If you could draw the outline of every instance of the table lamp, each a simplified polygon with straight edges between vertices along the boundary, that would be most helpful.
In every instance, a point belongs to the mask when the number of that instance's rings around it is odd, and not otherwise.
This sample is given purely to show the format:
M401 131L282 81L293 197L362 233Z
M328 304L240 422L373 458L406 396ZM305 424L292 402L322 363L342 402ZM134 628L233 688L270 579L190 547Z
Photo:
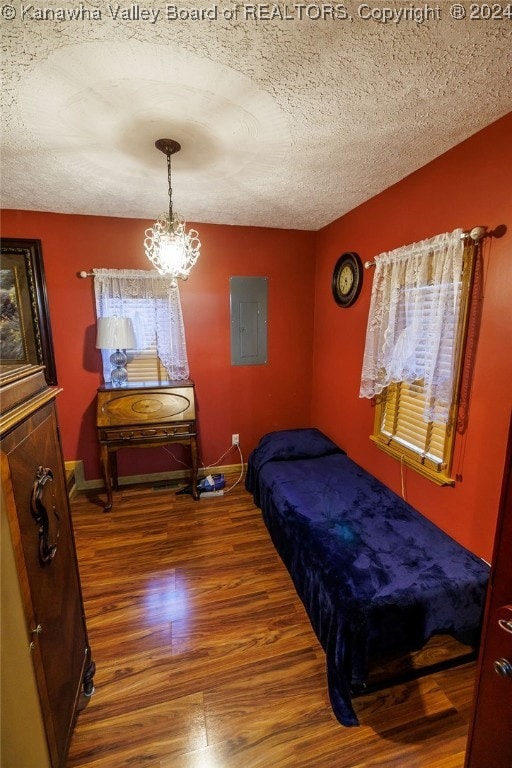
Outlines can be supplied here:
M98 318L96 347L100 349L112 349L116 350L110 356L109 360L112 365L111 378L112 385L118 387L126 385L128 376L126 368L127 358L124 350L136 347L136 341L132 322L130 318L112 316Z

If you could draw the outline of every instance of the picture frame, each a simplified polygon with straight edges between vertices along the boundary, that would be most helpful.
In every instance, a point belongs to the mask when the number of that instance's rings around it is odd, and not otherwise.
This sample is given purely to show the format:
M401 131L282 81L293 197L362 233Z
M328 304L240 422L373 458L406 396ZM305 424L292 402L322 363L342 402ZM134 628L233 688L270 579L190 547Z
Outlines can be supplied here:
M33 368L44 366L44 373L47 384L51 386L57 385L57 379L42 253L41 241L36 239L22 239L0 238L0 379L5 380L15 379L26 374Z

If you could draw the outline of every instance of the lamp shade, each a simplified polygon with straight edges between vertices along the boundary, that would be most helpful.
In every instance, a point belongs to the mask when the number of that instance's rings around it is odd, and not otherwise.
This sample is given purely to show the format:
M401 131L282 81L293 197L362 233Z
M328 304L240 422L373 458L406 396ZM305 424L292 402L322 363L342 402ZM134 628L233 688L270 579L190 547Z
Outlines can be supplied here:
M97 327L97 332L96 347L100 349L133 349L136 345L135 335L131 318L114 317L104 317L98 318Z

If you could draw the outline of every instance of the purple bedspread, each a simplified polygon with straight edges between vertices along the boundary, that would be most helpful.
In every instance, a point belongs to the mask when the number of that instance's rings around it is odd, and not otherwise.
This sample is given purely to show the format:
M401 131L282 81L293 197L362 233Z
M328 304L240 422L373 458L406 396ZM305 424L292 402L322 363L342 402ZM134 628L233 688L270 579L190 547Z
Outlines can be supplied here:
M289 572L316 634L326 653L328 687L333 710L341 724L359 725L351 703L351 688L366 681L370 659L419 649L435 634L449 634L460 641L474 646L478 644L489 570L486 564L451 538L358 465L317 429L278 431L265 436L249 458L246 486L259 507L274 544Z

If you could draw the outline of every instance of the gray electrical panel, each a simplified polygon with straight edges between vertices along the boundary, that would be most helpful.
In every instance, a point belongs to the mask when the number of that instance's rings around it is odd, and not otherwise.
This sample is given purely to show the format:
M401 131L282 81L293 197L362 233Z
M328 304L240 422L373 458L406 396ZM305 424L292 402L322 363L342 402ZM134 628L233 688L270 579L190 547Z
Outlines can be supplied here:
M267 306L268 278L258 277L230 277L231 342L231 365L252 365L265 364L267 360Z

